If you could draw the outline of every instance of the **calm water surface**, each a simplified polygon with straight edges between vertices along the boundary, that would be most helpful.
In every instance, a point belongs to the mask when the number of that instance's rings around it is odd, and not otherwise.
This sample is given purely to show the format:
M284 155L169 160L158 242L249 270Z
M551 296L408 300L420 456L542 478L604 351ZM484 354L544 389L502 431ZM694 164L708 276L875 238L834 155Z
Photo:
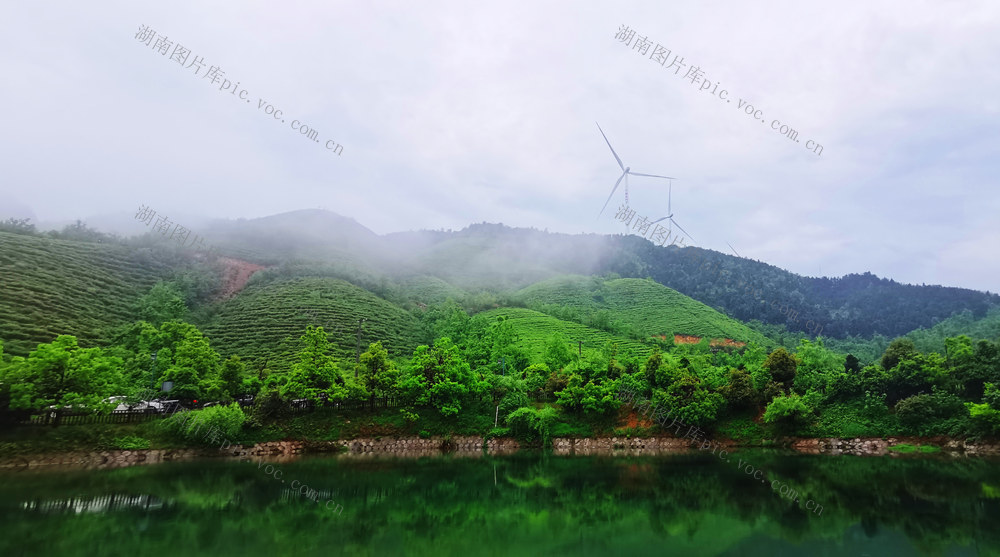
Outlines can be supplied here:
M730 463L709 455L641 457L567 457L525 453L503 458L362 459L346 457L315 457L292 461L267 463L209 460L105 470L0 471L0 556L99 555L140 556L146 554L234 556L281 555L516 555L871 556L894 555L1000 555L1000 466L996 460L932 458L876 458L789 455L765 450L730 454ZM291 489L292 482L317 490L317 503ZM760 472L754 476L738 469L740 459Z

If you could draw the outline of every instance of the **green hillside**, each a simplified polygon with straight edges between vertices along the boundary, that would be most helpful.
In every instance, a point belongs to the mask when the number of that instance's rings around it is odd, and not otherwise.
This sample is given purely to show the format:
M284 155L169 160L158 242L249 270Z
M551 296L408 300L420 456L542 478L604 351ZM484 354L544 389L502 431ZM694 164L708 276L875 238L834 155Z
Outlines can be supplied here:
M62 240L4 232L0 231L0 333L7 354L26 355L40 343L50 342L59 334L71 334L77 336L82 346L92 346L106 340L103 336L111 326L135 319L133 304L158 280L170 277L177 263L169 253L142 248L132 249L124 246Z
M672 289L650 280L634 279L605 280L600 278L571 275L542 281L518 291L515 296L529 307L544 309L545 305L552 304L577 310L583 317L605 311L613 318L625 322L644 335L665 335L670 338L675 334L681 334L713 338L726 338L746 342L754 341L763 345L771 344L763 335L711 308Z
M258 363L268 360L268 368L275 369L290 365L297 350L297 341L308 325L322 326L328 332L337 356L353 360L355 355L358 319L365 318L361 334L362 351L369 343L380 340L392 356L408 356L420 344L426 342L419 321L409 313L367 291L342 280L329 278L298 278L289 280L252 284L234 298L221 304L211 322L203 325L202 330L211 340L212 345L225 357L234 354Z
M631 352L635 354L648 355L653 349L637 341L622 338L609 333L557 318L532 310L520 308L501 308L487 311L480 314L490 319L501 316L506 316L513 326L518 336L518 345L526 351L533 362L542 362L546 343L553 334L560 333L576 348L577 341L583 341L583 350L600 350L609 341L617 342L621 353Z
M433 276L422 275L404 279L399 282L408 299L425 304L431 304L443 302L449 298L460 300L466 295L464 291L455 287L441 279Z

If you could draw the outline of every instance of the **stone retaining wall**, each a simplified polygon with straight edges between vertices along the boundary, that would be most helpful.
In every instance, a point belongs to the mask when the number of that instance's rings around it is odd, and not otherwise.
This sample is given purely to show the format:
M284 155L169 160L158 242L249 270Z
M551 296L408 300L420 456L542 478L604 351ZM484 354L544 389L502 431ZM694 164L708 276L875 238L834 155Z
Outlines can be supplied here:
M33 455L28 457L0 459L0 468L63 466L90 468L109 468L211 457L238 458L263 457L276 462L295 460L302 454L318 452L344 452L346 456L368 455L408 457L437 456L445 452L467 457L482 457L484 449L484 437L458 436L446 443L443 438L362 438L349 440L321 442L285 441L266 442L250 446L234 445L224 449L214 448L191 448L172 450L160 449L99 451L83 453L65 453L50 455ZM508 454L519 450L519 444L514 439L490 439L486 444L486 454Z
M623 454L633 454L684 453L697 450L701 444L687 438L656 437L650 438L625 438L614 437L610 438L553 438L553 453L559 455ZM713 442L722 447L734 445L728 442Z
M34 455L26 457L0 458L0 468L35 468L51 466L65 466L89 468L109 468L211 457L244 459L254 457L264 457L273 462L292 461L307 453L338 452L349 458L388 456L411 458L440 455L446 453L468 458L516 453L520 448L518 441L508 438L494 438L486 441L484 454L484 438L476 436L456 436L446 443L443 438L365 438L324 442L276 441L247 446L235 445L222 450L215 448L120 450ZM799 452L810 454L877 456L899 454L887 449L901 443L941 445L943 453L954 456L1000 456L1000 443L976 443L938 438L930 439L903 437L841 439L829 438L792 439L787 446ZM553 438L553 454L561 455L627 454L631 455L697 452L699 444L687 438L656 437L650 438L613 438ZM716 446L732 448L740 445L731 441L720 441Z
M899 454L888 450L889 447L903 443L913 445L928 444L942 447L942 452L954 456L966 455L970 456L991 455L1000 455L1000 444L994 443L975 443L962 440L934 439L927 439L908 437L887 437L886 439L878 438L861 438L845 439L831 438L797 439L791 443L791 449L810 454L828 454L833 455L846 454L862 456L880 456L888 454L892 455Z

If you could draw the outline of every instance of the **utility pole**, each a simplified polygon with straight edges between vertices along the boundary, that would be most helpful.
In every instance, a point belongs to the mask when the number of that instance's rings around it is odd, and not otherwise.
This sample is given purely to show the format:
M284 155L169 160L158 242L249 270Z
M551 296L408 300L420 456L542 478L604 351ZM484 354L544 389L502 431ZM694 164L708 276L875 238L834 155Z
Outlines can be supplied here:
M356 363L359 364L360 362L360 339L361 329L362 323L367 320L364 318L360 318L358 322L357 336L356 351ZM358 367L356 364L355 371L355 380L358 376Z

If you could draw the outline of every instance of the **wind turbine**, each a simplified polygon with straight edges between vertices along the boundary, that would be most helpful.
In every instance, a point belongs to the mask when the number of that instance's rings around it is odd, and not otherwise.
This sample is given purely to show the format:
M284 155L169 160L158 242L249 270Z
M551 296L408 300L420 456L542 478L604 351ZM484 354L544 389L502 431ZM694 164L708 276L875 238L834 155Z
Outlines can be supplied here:
M603 210L605 210L607 205L610 201L622 180L623 178L625 181L625 190L626 206L628 203L628 181L627 176L630 174L634 176L655 177L663 178L668 180L673 178L664 176L632 172L630 167L625 167L621 159L614 150L600 126L597 124L600 131L621 169L623 170L623 174L620 176L599 215L603 214Z
M664 220L668 220L671 225L676 225L684 234L690 238L692 242L694 241L692 237L673 219L672 204L671 203L672 183L671 181L668 191L668 215L655 220L650 223L651 225ZM669 231L668 236L669 238Z

